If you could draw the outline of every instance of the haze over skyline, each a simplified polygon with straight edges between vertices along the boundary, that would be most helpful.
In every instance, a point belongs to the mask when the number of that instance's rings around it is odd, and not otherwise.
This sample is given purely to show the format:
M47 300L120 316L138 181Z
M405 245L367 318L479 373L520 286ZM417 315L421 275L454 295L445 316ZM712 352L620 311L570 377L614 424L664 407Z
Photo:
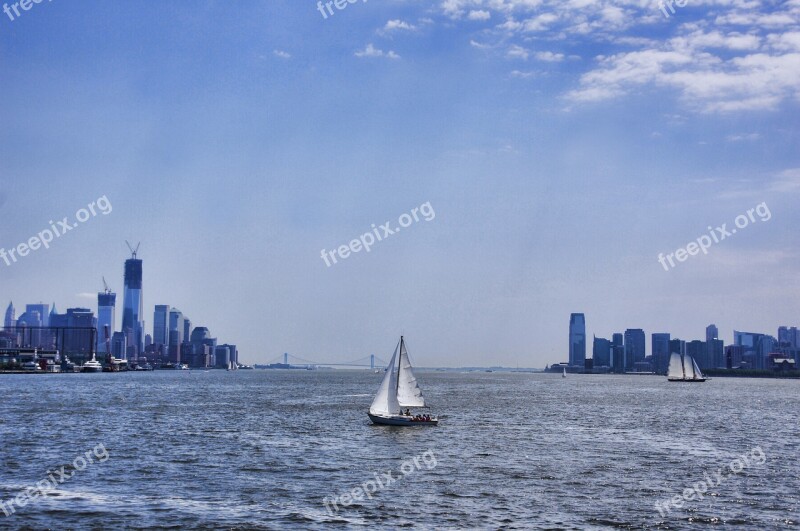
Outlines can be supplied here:
M123 263L130 255L124 240L142 243L145 330L151 334L154 305L172 305L217 337L237 343L243 363L263 363L285 353L322 361L350 360L372 354L388 360L402 332L416 366L540 366L567 360L569 314L585 313L587 339L635 328L657 332L688 340L705 338L705 326L715 323L727 345L734 329L775 335L779 325L800 326L796 279L800 181L800 1L696 0L665 18L654 1L473 0L356 2L324 19L312 1L129 5L91 0L77 4L42 2L13 20L0 13L1 78L5 89L0 102L0 210L3 220L0 247L10 249L105 195L114 211L95 217L10 266L0 261L0 304L56 303L60 310L77 306L94 309L102 275L121 298ZM319 250L337 248L428 201L436 214L328 268ZM764 202L772 214L665 272L657 256L673 252Z

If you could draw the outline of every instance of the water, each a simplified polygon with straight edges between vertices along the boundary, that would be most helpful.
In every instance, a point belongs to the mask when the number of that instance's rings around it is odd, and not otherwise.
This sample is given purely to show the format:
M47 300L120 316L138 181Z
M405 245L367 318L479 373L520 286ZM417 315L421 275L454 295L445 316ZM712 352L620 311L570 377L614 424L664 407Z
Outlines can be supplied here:
M153 528L306 529L372 527L554 529L629 528L692 529L717 524L744 528L797 528L800 491L798 452L798 381L718 378L703 384L670 383L660 377L553 375L535 374L421 372L419 380L443 421L436 427L406 429L372 426L365 413L383 375L365 371L159 371L152 373L76 375L0 375L0 501L6 501L35 484L87 452L96 457L70 479L6 517L0 511L0 528ZM767 460L730 475L705 495L661 516L654 504L677 495L743 454L751 456L758 446ZM403 462L409 474L360 502L329 512L322 504L388 472L398 477Z

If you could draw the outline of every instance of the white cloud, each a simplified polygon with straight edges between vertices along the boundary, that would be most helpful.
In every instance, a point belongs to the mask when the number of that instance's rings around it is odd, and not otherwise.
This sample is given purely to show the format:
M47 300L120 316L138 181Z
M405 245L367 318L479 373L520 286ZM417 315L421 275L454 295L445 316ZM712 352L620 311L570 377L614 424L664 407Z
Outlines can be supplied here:
M483 21L491 19L491 13L486 10L471 10L467 18L474 21Z
M517 59L527 60L529 56L529 51L526 49L518 45L513 45L508 48L506 53L507 57Z
M535 58L540 61L551 62L558 62L563 61L565 57L563 54L550 52L551 51L544 51L540 52L536 52L534 55Z
M273 54L278 57L284 59L289 59L292 57L289 53L282 50L275 49L274 51L273 49Z
M381 32L388 33L398 31L413 31L417 28L415 26L399 19L388 20Z
M382 50L374 47L373 43L369 43L364 50L357 51L353 54L357 57L364 58L377 58L379 57L391 59L398 59L401 57L393 51L390 50L385 52Z

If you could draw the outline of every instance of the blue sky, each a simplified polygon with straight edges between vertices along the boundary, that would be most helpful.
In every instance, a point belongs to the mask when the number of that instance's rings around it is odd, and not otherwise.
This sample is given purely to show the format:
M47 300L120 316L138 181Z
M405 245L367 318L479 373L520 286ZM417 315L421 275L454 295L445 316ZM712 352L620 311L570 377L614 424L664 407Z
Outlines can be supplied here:
M347 360L373 353L387 359L402 331L417 364L539 366L567 359L569 313L586 312L589 337L643 327L648 334L665 331L684 339L703 338L705 325L716 322L726 343L736 329L776 334L778 325L800 325L797 282L797 202L800 191L800 1L692 0L666 18L655 1L611 0L377 0L353 3L325 19L312 1L130 3L56 0L35 4L13 21L0 12L0 178L1 246L10 249L103 195L114 207L8 267L0 261L0 302L56 302L58 308L95 305L103 274L121 298L125 240L142 243L147 331L156 303L175 306L222 341L238 343L243 360L261 363L288 352L313 360ZM428 201L437 215L328 268L320 255ZM765 201L772 215L667 271L657 261L659 253L670 253Z

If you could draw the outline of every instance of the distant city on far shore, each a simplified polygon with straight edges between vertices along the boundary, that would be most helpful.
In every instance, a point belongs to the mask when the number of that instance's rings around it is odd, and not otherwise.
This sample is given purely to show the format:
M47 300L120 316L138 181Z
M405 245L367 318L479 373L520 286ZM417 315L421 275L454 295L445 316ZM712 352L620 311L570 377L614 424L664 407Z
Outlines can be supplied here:
M707 325L705 339L685 340L672 337L669 332L651 333L651 353L646 353L646 332L641 329L626 329L624 333L613 333L610 339L593 336L592 357L587 359L586 320L584 313L571 313L569 325L569 361L547 367L549 371L560 372L609 373L666 374L672 353L693 358L704 372L734 370L754 373L772 371L780 373L792 373L800 363L800 331L797 327L779 326L776 337L763 333L733 331L733 344L726 345L719 335L718 327L713 324Z

